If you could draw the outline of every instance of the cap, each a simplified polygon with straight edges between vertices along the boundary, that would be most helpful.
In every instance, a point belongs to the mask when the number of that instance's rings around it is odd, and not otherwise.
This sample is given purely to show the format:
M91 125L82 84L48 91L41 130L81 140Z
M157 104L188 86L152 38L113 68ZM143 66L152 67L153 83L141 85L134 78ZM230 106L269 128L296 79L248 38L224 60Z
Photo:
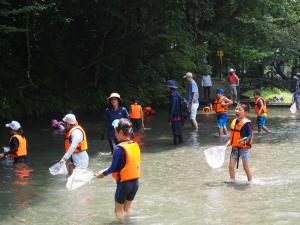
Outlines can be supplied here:
M224 94L224 90L222 89L217 89L216 92L216 94Z
M11 123L7 124L5 124L5 127L10 128L13 130L19 130L21 127L20 123L17 121L11 121Z
M120 94L116 93L111 93L109 97L106 99L108 100L112 98L117 98L121 100L122 102L121 96L120 98Z
M117 128L119 124L120 119L116 119L112 122L112 126L115 128Z
M184 78L189 77L193 77L193 74L191 72L187 72L185 76L182 77Z
M63 122L65 122L71 124L76 124L77 122L76 118L74 114L69 114L65 115L65 117L63 118Z
M230 74L231 73L235 72L235 69L231 68L229 70Z

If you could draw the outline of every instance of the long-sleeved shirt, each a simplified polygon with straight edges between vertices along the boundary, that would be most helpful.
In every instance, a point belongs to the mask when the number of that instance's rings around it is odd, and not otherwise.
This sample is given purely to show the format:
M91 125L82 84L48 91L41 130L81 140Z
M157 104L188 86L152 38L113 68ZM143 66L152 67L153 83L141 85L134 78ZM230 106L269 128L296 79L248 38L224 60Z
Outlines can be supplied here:
M9 151L5 152L4 151L4 155L12 154L13 153L17 152L17 151L19 147L19 142L17 138L16 137L12 137L10 140L9 145Z
M69 159L74 152L80 142L82 142L84 137L83 138L83 134L79 129L75 129L72 133L70 138L71 142L71 144L68 150L65 154L64 157L65 159Z
M210 75L204 75L202 78L202 86L205 87L211 87L212 85L212 83Z
M110 167L103 172L104 176L106 176L114 172L116 172L121 171L124 166L125 166L126 162L126 156L124 151L121 147L117 146L116 147L113 154L113 159Z
M180 92L174 91L170 94L169 101L169 116L168 121L181 120L182 113L181 110L181 97L179 93Z
M121 107L116 110L115 110L112 108L106 108L105 112L106 118L107 128L108 128L107 132L107 136L109 139L113 139L116 138L114 132L114 126L113 128L112 123L115 119L119 119L124 118L129 119L129 114L125 107Z

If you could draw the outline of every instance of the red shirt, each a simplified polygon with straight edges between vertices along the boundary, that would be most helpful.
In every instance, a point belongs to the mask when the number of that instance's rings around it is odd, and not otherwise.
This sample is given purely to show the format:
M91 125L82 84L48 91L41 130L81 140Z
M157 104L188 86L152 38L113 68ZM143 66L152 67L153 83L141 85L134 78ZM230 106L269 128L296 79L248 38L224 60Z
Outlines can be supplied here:
M229 83L233 84L237 84L238 82L238 78L236 74L234 73L231 74L230 73L227 79L229 82Z

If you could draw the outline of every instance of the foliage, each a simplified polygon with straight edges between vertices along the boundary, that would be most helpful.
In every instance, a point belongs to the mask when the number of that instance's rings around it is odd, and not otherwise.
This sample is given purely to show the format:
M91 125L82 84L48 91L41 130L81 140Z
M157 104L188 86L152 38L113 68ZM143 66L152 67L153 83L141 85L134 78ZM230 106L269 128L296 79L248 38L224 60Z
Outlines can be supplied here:
M64 112L68 110L101 112L106 105L106 97L113 91L119 92L127 105L133 97L138 97L144 105L164 106L165 98L165 80L174 79L183 87L182 75L189 70L198 76L211 71L215 76L221 72L226 73L229 67L235 67L239 74L256 75L250 69L259 65L263 67L271 67L284 78L289 78L282 68L287 64L291 65L293 72L297 70L299 54L299 24L300 6L298 1L258 0L175 0L142 0L138 1L120 0L67 1L47 0L40 1L32 0L21 1L17 0L6 1L0 0L0 53L0 99L0 118L8 118L24 115L36 116L48 113ZM220 59L216 57L216 50L224 50L223 64L220 68Z

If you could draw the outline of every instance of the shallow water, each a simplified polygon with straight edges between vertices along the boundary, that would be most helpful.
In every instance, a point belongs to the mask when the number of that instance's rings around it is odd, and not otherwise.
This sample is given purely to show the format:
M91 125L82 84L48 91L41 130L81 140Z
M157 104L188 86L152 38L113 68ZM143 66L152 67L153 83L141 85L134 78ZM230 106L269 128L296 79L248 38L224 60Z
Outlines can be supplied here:
M254 136L254 145L251 152L250 165L254 175L254 181L252 185L247 184L245 175L241 165L237 172L237 183L233 184L227 183L228 177L227 164L230 151L226 151L226 162L220 169L211 169L206 163L203 152L206 148L224 144L227 139L217 137L215 127L216 121L215 115L199 114L200 128L198 132L192 132L190 124L186 124L184 132L184 145L177 147L173 147L171 132L166 122L166 113L162 112L152 118L148 118L145 125L152 129L137 137L142 147L142 177L140 181L140 187L134 203L134 215L128 224L274 224L299 224L300 218L300 156L299 147L300 117L291 115L288 108L270 108L270 117L266 124L274 132L270 135ZM117 224L113 212L115 184L110 176L101 180L95 179L89 184L77 190L71 192L65 188L66 178L62 176L51 176L48 170L63 154L63 136L52 131L48 126L50 120L45 119L37 121L31 120L23 122L29 146L29 164L16 167L11 167L7 161L2 161L0 167L0 210L1 214L0 224ZM111 159L106 141L99 141L102 126L97 117L89 117L80 118L87 132L89 145L90 167L95 172L110 165ZM5 146L8 138L4 127L0 132L0 139Z

